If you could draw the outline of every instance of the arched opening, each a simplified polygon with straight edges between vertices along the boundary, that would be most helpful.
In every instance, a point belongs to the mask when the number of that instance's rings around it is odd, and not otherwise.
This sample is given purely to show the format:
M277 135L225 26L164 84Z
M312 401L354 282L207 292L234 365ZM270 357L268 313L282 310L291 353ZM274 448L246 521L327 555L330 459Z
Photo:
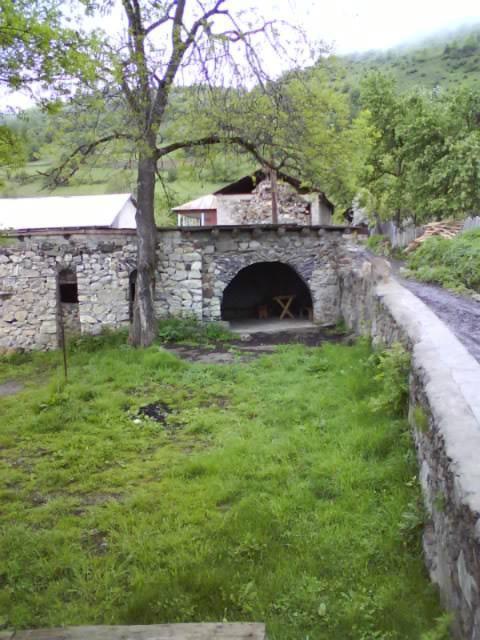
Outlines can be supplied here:
M308 287L303 280L292 267L280 262L261 262L249 266L241 270L224 290L221 309L222 319L230 321L254 319L287 318L305 318L312 319L312 298Z
M133 320L133 313L135 296L137 276L137 270L135 269L130 273L129 278L129 289L128 293L129 297L128 296L129 304L129 319L131 323Z

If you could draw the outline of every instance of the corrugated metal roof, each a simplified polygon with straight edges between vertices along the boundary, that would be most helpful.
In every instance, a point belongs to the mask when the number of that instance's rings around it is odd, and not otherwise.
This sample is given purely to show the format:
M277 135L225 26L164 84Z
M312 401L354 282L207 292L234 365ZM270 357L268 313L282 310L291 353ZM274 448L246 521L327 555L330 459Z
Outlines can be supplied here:
M109 195L21 198L0 199L0 228L7 229L34 229L57 228L84 227L94 226L98 227L135 228L135 208L132 202L130 194L107 194Z
M180 206L176 207L171 210L181 212L190 211L194 211L217 210L217 203L216 198L213 194L209 194L188 202Z

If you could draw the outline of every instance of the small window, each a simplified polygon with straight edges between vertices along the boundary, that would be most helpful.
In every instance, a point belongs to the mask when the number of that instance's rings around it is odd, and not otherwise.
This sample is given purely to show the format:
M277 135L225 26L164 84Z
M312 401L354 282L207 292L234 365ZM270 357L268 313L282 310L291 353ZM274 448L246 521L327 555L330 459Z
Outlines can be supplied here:
M59 292L59 298L61 303L78 303L78 287L76 273L71 270L63 270L58 274Z
M204 216L203 212L198 214L178 214L178 226L204 226Z

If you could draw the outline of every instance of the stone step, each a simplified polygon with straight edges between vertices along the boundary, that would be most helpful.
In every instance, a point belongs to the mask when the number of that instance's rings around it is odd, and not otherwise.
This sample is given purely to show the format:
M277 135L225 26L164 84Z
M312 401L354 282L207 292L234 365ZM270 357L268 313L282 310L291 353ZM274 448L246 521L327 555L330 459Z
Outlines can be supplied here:
M261 623L185 623L181 624L142 625L124 626L71 626L48 629L37 629L0 632L0 640L212 640L266 640L265 624Z

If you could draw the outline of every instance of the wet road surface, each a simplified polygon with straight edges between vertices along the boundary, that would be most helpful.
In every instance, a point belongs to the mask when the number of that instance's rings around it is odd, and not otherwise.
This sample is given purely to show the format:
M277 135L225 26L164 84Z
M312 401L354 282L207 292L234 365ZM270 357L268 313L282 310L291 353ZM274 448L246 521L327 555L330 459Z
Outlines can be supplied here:
M438 286L405 279L397 276L401 283L419 298L443 320L469 352L480 362L480 302L468 297L453 293Z

